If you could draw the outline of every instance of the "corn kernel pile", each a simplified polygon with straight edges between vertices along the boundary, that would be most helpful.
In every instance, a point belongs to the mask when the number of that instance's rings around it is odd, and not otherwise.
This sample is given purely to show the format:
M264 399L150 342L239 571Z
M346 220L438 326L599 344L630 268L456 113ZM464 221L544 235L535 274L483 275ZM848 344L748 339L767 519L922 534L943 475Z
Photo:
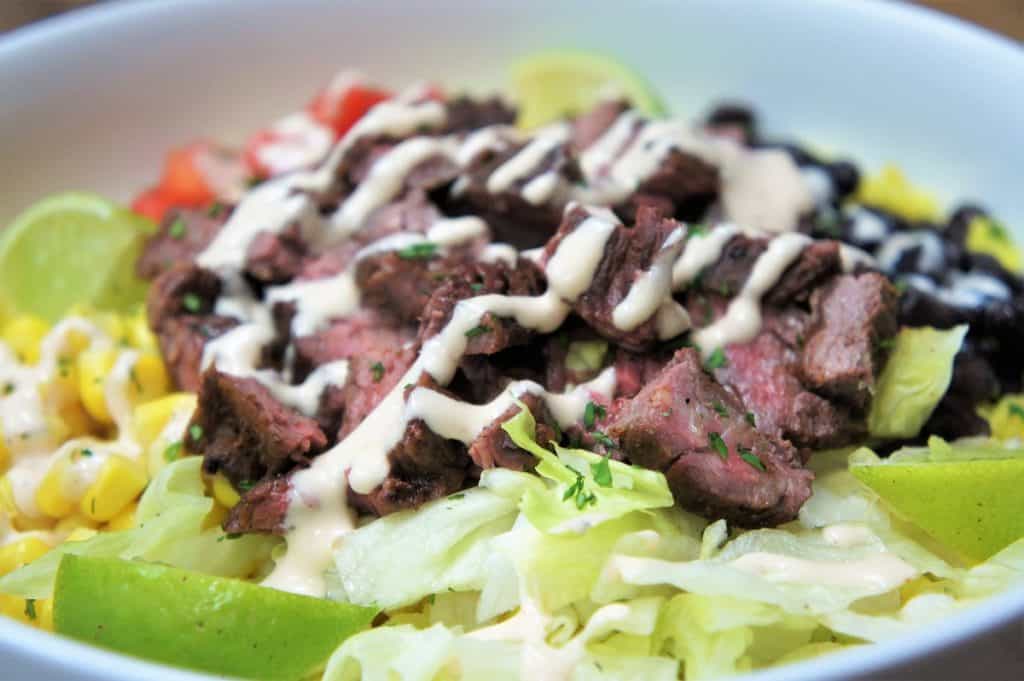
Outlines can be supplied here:
M170 392L170 380L143 311L124 316L81 309L52 326L39 319L20 315L0 325L0 483L0 575L6 574L39 557L61 542L87 539L98 532L128 529L135 525L134 514L141 493L164 465L187 453L182 438L195 404L195 395ZM0 594L0 613L45 629L52 629L52 604L48 598L37 602ZM220 522L239 496L222 477L208 481L211 496L219 501L209 522Z

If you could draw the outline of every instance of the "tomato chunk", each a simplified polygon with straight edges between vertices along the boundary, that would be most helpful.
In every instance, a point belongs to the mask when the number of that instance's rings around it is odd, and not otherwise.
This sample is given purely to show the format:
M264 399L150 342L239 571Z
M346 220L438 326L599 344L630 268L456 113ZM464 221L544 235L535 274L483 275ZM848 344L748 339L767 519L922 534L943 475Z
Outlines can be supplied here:
M215 194L208 184L199 162L201 155L209 153L210 144L200 141L170 151L166 157L161 185L163 195L174 205L193 207L200 207L208 204L215 199Z
M145 190L134 199L131 204L131 210L136 213L150 219L159 224L162 220L164 215L173 204L163 193L162 187L154 186Z
M371 108L377 104L390 98L392 94L387 91L360 85L352 85L340 92L334 91L328 88L319 93L310 105L309 110L314 118L333 129L338 138L342 136Z

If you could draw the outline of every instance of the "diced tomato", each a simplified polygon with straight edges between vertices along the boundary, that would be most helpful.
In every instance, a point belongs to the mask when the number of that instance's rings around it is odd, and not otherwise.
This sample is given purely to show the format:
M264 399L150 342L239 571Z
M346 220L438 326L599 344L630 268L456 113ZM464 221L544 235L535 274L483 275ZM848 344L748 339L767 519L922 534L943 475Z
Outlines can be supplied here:
M135 198L131 204L131 210L138 214L149 218L159 224L162 220L165 213L172 206L172 202L167 199L164 195L161 187L151 187L140 194Z
M260 179L264 179L270 176L271 172L260 159L260 149L266 145L275 142L278 138L278 134L271 129L261 130L250 136L246 142L243 154L243 163L252 176Z
M192 207L202 207L214 200L215 194L209 186L198 162L199 155L208 153L210 145L205 142L196 142L170 151L165 159L164 171L160 186L165 197L171 204Z
M338 137L342 136L373 106L390 98L391 92L359 85L354 85L341 92L336 92L326 89L317 95L309 106L310 113L318 121L332 128Z

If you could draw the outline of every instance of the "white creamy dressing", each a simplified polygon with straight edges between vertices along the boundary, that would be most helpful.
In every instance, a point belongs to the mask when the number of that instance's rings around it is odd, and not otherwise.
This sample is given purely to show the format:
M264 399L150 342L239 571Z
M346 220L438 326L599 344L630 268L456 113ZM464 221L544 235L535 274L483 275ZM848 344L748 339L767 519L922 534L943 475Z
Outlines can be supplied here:
M743 287L737 296L731 300L725 314L713 323L695 332L694 339L706 356L732 343L741 343L753 339L760 330L762 319L760 302L762 297L774 286L785 271L812 241L810 237L797 233L788 233L777 236L769 242L766 250L756 261Z
M777 233L784 233L795 229L799 218L815 207L814 198L805 180L789 154L780 150L764 149L760 150L744 150L730 157L730 161L720 166L722 185L722 203L726 216L732 221L749 227Z
M673 266L683 249L684 243L684 229L680 226L671 233L653 259L650 268L639 273L626 295L612 311L612 321L617 328L624 331L631 331L654 316L665 302L670 302Z
M299 111L284 117L270 127L268 141L260 145L256 150L257 161L274 176L311 167L323 161L331 149L334 141L334 134L332 130L315 119L307 111Z
M866 587L881 593L891 590L919 574L918 570L895 555L887 552L876 553L860 559L841 561L807 559L767 552L750 552L727 563L734 568L775 582L812 584L839 587Z
M709 231L702 234L691 232L684 251L673 267L672 278L673 290L681 290L687 288L700 274L704 269L712 265L719 260L726 244L741 231L733 224L722 224Z
M607 241L620 223L613 215L611 220L606 216L591 215L584 220L570 233L564 237L555 253L549 258L546 268L548 285L567 301L574 302L584 293L591 283L605 251Z
M528 177L535 171L549 154L568 141L571 135L571 126L567 123L556 123L537 132L525 147L493 171L486 182L488 191L495 194L510 190L515 183ZM534 197L541 190L535 190ZM527 200L532 200L527 196ZM530 201L536 203L540 201Z
M509 244L499 243L486 244L477 256L480 261L488 263L494 263L501 262L511 267L515 266L519 256L517 249Z
M589 178L597 178L604 175L643 122L639 115L634 110L627 110L618 116L612 125L596 140L579 155L579 165L585 176Z

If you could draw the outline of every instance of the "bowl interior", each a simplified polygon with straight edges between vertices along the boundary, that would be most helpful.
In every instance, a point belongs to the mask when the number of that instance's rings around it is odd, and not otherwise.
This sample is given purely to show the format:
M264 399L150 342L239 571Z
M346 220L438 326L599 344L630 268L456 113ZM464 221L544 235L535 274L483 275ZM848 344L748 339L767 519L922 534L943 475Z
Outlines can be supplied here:
M716 98L738 97L755 104L769 130L789 133L825 152L844 153L869 168L897 160L911 178L953 204L965 199L981 201L1024 239L1024 198L1019 173L1024 164L1024 99L1020 96L1024 51L1012 43L930 12L894 3L782 0L607 3L525 0L512 3L294 0L284 3L265 0L182 1L117 3L75 13L5 37L0 47L0 225L41 196L64 189L88 189L124 199L155 180L166 148L202 136L241 141L245 134L298 107L341 67L354 67L393 87L424 80L481 91L502 89L509 61L543 47L599 50L623 59L649 78L678 114L696 117ZM907 641L762 675L766 678L848 678L960 641L1024 612L1024 592L1017 592ZM37 678L58 673L69 679L173 678L159 667L116 662L107 654L43 636L0 619L0 656L27 665L5 678Z

